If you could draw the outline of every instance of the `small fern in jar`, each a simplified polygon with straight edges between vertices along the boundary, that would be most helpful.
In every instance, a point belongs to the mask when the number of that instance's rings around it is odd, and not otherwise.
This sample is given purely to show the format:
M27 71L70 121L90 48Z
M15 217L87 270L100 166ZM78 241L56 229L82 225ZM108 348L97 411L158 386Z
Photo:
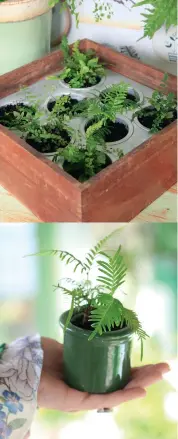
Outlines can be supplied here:
M80 272L81 280L78 282L70 278L64 279L54 287L60 291L71 299L71 304L65 324L64 332L68 328L71 323L84 329L89 329L88 343L97 336L101 336L105 333L122 330L123 328L127 328L134 334L136 334L141 343L141 361L143 357L143 343L148 335L144 331L136 313L125 307L117 297L118 289L124 284L127 271L124 259L122 255L122 249L120 245L115 252L114 250L111 255L103 248L108 240L113 234L113 232L101 240L89 251L83 260L78 259L72 254L67 251L57 250L52 250L38 253L35 255L42 256L48 255L56 256L67 265L72 265L74 274L76 271ZM98 277L97 275L94 283L92 270L95 263L98 270Z

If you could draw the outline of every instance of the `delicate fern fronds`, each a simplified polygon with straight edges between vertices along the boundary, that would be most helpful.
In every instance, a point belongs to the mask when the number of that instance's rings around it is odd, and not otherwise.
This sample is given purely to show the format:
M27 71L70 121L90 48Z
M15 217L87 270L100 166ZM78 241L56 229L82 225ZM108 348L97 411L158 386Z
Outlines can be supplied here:
M68 43L68 39L67 39L66 35L64 35L61 41L61 43L60 47L63 53L64 58L64 62L66 62L70 56L70 51Z
M101 250L108 240L115 234L118 229L113 231L102 239L98 241L98 243L88 252L86 256L83 264L88 272L90 271L97 256L101 254Z
M120 301L114 298L109 294L104 293L97 296L97 301L94 301L93 304L96 307L91 312L89 319L89 321L93 323L91 325L94 329L89 338L89 340L92 340L96 334L102 335L103 332L110 331L115 325L119 326L122 320L123 305Z
M110 256L105 253L100 253L104 255L106 260L104 262L103 260L97 261L98 267L99 265L99 270L102 275L97 276L97 281L104 287L107 289L112 296L116 291L118 287L124 283L127 269L122 255L121 254L121 246L120 246L113 256Z
M143 358L143 342L148 336L144 330L143 331L142 326L135 312L129 309L125 308L123 308L123 322L124 320L126 324L133 332L133 333L137 334L139 341L140 339L141 345L141 362Z
M75 264L73 272L74 271L75 273L77 269L80 268L82 274L86 269L82 261L77 258L72 254L70 252L59 250L45 250L47 251L42 251L34 254L26 255L27 256L58 256L60 260L65 262L66 265L71 264Z
M132 7L137 7L147 5L152 6L146 8L146 12L141 14L144 18L144 34L143 38L148 36L150 39L154 37L155 32L159 29L164 25L165 25L167 31L171 25L176 26L177 24L177 0L142 0Z

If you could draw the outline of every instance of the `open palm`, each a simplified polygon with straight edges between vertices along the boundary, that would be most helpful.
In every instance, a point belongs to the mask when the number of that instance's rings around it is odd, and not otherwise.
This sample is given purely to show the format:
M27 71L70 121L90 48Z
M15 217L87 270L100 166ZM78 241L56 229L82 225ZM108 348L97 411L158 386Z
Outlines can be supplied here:
M104 407L111 408L131 400L145 397L146 393L145 388L161 380L163 374L169 371L169 366L165 363L161 363L154 365L149 365L136 368L133 368L131 372L131 378L129 384L122 390L107 394L102 394L96 395L78 391L67 386L63 380L63 345L51 339L46 338L42 338L42 344L44 352L44 361L38 395L38 401L39 407L58 410L67 412L99 409L103 409Z

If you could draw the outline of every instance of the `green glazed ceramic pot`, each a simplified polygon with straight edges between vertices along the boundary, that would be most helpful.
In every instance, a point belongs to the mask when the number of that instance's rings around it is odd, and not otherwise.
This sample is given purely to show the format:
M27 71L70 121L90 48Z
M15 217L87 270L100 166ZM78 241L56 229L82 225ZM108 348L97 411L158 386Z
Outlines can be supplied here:
M47 54L50 50L52 11L49 5L49 0L7 0L0 3L0 75L10 71L30 62Z
M121 330L103 333L102 336L96 335L91 341L87 341L92 331L80 328L71 323L70 323L65 332L64 337L64 377L65 381L69 386L81 391L84 391L90 393L107 393L122 389L127 385L129 381L131 364L130 363L132 339L133 335L131 331L127 328ZM60 320L60 326L64 328L68 312L68 311L61 315Z

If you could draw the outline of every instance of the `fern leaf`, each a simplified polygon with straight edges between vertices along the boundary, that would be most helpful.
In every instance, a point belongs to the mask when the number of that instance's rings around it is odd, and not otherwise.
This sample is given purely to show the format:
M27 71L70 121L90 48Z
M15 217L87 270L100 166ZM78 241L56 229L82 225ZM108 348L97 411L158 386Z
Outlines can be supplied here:
M118 230L115 230L109 234L104 238L98 241L98 243L91 249L90 250L87 254L85 258L84 264L83 265L85 266L86 270L90 271L95 260L95 259L97 256L102 254L101 251L102 248L106 243Z
M42 251L32 254L25 255L24 258L26 257L37 256L56 256L58 252L58 250L46 250Z
M94 328L94 330L91 335L90 334L89 341L93 339L97 333L101 336L103 332L110 331L116 325L118 327L122 319L122 312L123 306L120 301L119 301L111 296L110 294L100 293L97 297L97 304L95 304L95 309L91 311L90 315L89 320L91 323L92 328Z
M139 341L140 339L141 345L141 354L140 358L142 362L143 356L143 342L148 336L144 330L143 330L140 322L135 312L126 308L123 308L123 318L125 321L127 325L133 332L133 333L137 334Z
M99 272L103 274L97 277L97 281L104 287L109 290L110 294L113 295L119 286L123 284L125 280L125 277L127 269L123 258L121 254L121 245L115 253L113 257L110 256L104 253L104 255L106 259L106 261L99 260L97 263L99 267Z
M143 0L134 5L133 7L137 7L145 5L151 5L152 8L146 8L146 13L141 14L144 18L144 37L149 36L147 37L152 38L155 32L163 26L161 25L165 25L167 31L171 25L177 26L177 0Z
M23 256L25 257L32 256L58 256L60 260L66 263L66 265L71 264L75 264L74 268L74 272L76 272L77 269L80 268L82 274L85 270L86 272L86 268L82 261L77 258L72 254L70 252L59 250L45 250L47 251L43 251L36 253L28 255Z

